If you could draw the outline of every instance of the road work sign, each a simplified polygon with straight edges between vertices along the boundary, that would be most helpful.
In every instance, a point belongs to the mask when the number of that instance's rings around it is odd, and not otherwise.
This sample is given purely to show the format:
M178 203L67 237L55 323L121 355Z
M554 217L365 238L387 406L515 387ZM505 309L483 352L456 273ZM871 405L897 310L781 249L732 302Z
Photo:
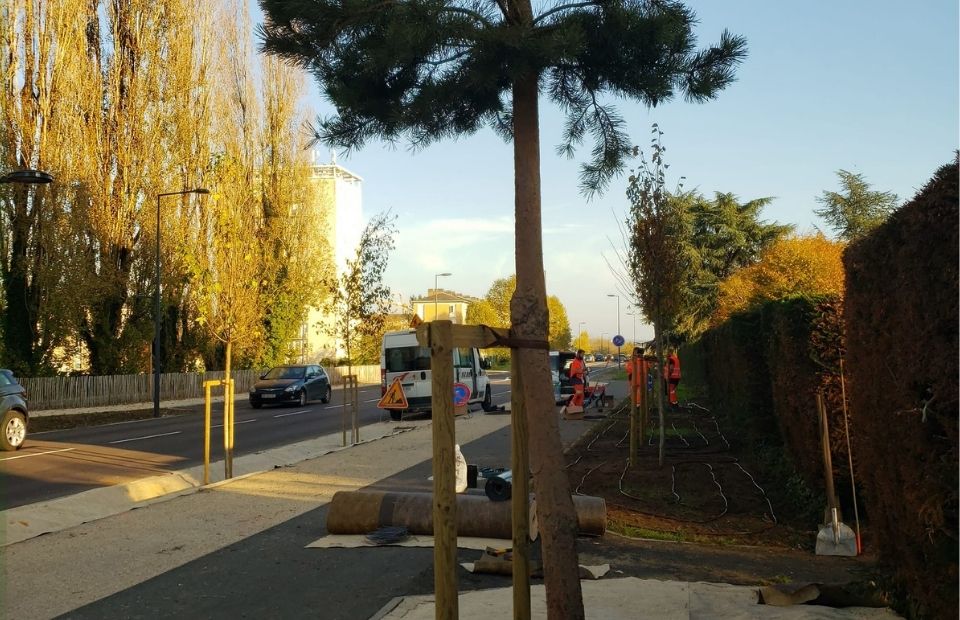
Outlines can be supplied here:
M378 408L385 409L398 409L402 410L408 408L408 402L402 388L399 378L396 378L378 403Z

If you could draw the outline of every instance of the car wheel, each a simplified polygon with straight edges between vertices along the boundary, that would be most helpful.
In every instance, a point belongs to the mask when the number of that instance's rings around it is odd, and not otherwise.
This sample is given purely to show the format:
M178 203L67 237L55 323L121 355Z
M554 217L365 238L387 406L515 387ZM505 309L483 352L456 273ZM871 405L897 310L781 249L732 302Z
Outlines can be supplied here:
M484 398L482 402L482 407L484 411L490 411L493 409L492 402L492 391L490 386L488 385L486 389Z
M306 405L307 403L307 398L306 387L302 388L299 394L299 400L298 402L301 407Z
M390 410L390 417L392 421L401 421L402 417L402 411L398 410Z
M251 407L254 409L259 409L262 407L262 403L261 402L257 402L251 401Z
M25 439L27 431L27 426L26 417L21 412L11 409L4 413L2 420L2 433L0 433L0 447L5 451L11 451L19 449L22 445Z
M320 399L322 403L327 404L325 403L329 403L332 398L332 388L328 385L325 392L325 395Z

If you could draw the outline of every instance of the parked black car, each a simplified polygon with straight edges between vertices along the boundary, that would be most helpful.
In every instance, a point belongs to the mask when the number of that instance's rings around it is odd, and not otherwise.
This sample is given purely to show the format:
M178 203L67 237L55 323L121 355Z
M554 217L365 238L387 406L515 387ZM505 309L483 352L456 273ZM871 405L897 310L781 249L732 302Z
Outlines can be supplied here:
M27 435L28 410L25 389L18 382L11 371L6 369L0 369L0 412L2 412L2 422L0 422L0 449L7 451L18 450L22 445Z
M259 408L265 404L295 403L304 406L308 401L318 399L325 404L331 400L332 390L329 378L325 370L319 365L291 365L274 367L266 373L251 387L249 394L250 405L254 408Z

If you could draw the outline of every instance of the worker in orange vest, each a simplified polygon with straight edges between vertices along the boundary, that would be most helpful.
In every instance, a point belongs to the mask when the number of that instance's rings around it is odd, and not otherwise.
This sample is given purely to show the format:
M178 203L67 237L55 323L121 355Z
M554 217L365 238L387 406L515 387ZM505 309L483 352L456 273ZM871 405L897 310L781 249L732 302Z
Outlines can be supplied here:
M640 347L635 347L626 369L629 383L632 388L631 393L631 400L633 405L639 405L642 401L642 392L645 388L646 384L647 367Z
M670 405L674 406L678 405L677 387L680 381L681 377L680 361L676 351L671 351L668 355L666 364L664 370L664 379L666 383L668 397Z
M567 411L571 413L581 412L583 410L586 366L583 357L585 352L581 349L578 349L575 357L572 361L569 370L570 383L574 390L574 393L568 405Z

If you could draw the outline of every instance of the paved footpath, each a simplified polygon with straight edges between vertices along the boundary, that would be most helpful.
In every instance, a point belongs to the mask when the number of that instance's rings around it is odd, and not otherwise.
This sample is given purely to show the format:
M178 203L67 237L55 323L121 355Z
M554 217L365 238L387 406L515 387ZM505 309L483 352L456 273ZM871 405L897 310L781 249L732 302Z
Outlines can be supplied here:
M306 545L324 535L327 505L335 492L365 487L429 489L431 430L429 420L402 424L406 431L388 435L397 425L385 423L384 438L189 492L184 495L4 546L0 551L3 584L0 618L167 618L368 618L378 615L391 618L432 617L430 595L433 589L432 548L307 549ZM584 586L588 618L637 618L635 601L662 604L663 617L715 617L721 601L737 599L749 603L750 589L726 590L689 583L639 580L632 574L633 581L606 579ZM456 420L457 439L469 461L486 466L504 465L509 459L509 415L476 415ZM461 618L510 617L510 592L492 589L510 585L507 577L473 575L460 569ZM820 608L815 616L808 610L766 607L742 617L799 618L894 617L884 610L845 611ZM678 556L678 546L631 547L622 558L625 565L641 556ZM561 436L567 446L590 428L593 421L561 422ZM605 558L591 555L588 541L581 545L581 562L598 563ZM542 616L542 585L534 589L535 618ZM460 550L460 561L474 561L478 552ZM627 601L619 610L605 604L611 597Z

